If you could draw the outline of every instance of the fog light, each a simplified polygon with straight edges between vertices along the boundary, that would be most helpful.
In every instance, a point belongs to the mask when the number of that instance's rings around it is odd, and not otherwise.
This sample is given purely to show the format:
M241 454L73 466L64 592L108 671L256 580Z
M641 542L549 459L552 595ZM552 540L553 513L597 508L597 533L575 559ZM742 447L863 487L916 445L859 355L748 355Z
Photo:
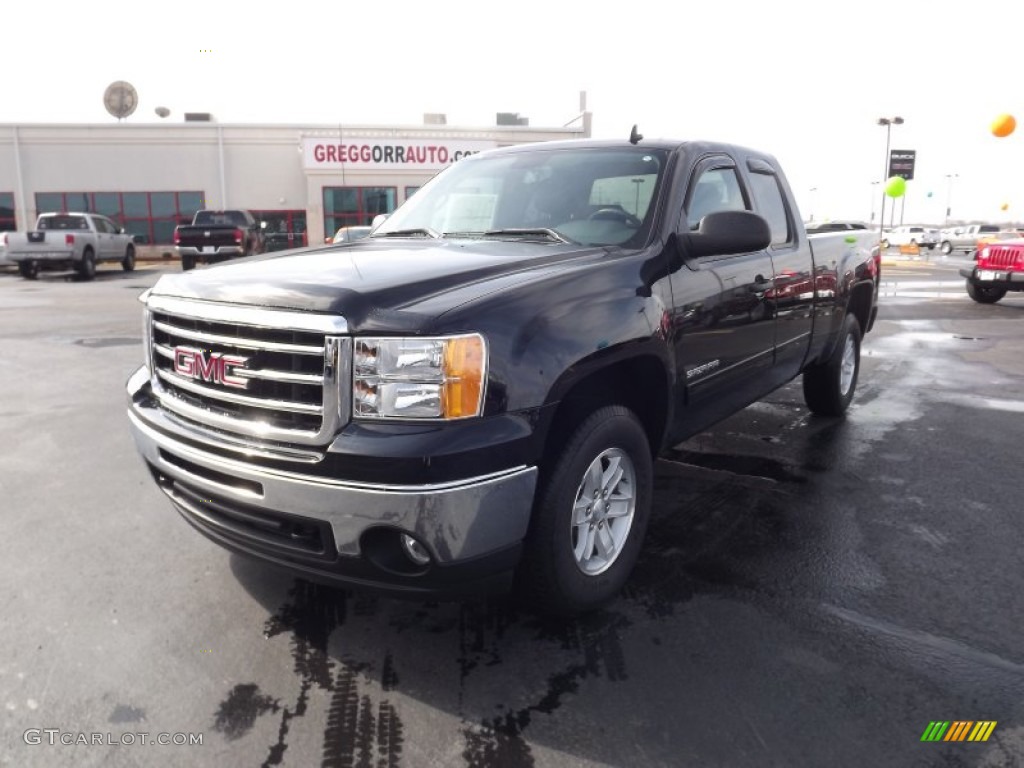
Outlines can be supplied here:
M406 534L401 534L400 537L402 548L406 556L415 564L421 566L428 564L431 559L429 552L421 543L414 538Z

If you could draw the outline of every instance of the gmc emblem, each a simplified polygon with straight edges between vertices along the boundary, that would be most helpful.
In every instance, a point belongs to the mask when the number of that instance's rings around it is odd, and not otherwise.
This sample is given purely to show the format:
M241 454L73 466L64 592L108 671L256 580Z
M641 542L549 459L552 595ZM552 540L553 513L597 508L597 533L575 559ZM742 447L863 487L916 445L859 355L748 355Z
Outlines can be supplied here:
M248 379L233 375L234 370L245 369L247 358L219 353L190 347L180 346L174 349L174 370L178 374L189 378L235 388L244 389L248 387Z

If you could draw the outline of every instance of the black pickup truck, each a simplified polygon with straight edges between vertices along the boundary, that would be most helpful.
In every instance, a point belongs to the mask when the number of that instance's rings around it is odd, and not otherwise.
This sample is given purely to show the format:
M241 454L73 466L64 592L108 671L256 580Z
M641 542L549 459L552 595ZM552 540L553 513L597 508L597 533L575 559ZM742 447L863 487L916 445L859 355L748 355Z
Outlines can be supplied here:
M194 216L192 225L177 225L173 235L173 242L180 256L183 271L192 270L198 263L213 263L236 257L262 253L264 249L264 237L262 225L248 210L199 210Z
M462 160L432 180L367 238L350 244L266 255L189 274L166 275L144 295L147 363L127 381L128 414L137 445L157 484L188 523L229 550L341 583L427 597L514 586L537 610L565 614L593 609L615 596L639 557L652 502L653 462L660 452L734 413L802 374L806 402L814 413L839 418L851 402L858 378L861 338L874 324L880 267L870 231L806 235L784 174L770 155L714 142L644 141L634 134L629 141L575 141L504 148Z

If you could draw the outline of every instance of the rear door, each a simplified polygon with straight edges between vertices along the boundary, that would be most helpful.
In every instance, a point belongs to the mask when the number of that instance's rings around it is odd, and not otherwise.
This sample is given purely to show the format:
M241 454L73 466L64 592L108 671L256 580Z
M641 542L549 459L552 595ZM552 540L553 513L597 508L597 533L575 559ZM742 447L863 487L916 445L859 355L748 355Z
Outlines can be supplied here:
M801 237L795 223L797 218L787 201L791 199L785 180L772 165L760 158L748 158L745 167L756 210L768 222L772 237L768 252L772 262L775 283L766 293L768 304L767 310L774 319L775 378L784 381L798 374L810 345L813 327L816 289L815 265L810 246L805 237Z

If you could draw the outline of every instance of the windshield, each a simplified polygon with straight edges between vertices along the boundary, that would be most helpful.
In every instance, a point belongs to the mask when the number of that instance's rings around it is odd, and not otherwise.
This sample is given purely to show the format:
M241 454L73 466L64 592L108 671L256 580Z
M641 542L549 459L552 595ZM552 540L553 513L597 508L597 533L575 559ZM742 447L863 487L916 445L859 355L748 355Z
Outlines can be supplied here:
M667 151L634 147L610 149L586 147L573 147L491 155L484 154L462 160L433 179L377 228L371 237L485 237L570 242L588 245L642 246L651 227L657 195L667 160Z

